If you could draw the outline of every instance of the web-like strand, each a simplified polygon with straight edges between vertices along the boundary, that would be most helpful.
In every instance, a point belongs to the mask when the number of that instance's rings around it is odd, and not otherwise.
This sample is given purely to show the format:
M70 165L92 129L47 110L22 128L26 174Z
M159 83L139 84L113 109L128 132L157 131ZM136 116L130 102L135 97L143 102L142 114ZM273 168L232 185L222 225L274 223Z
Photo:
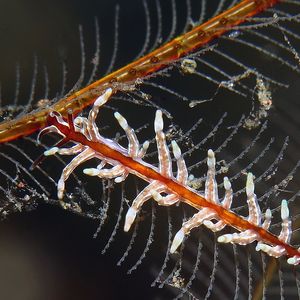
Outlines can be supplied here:
M68 96L61 99L50 107L43 108L27 114L23 115L16 119L3 122L0 126L0 143L10 141L22 136L28 135L46 126L47 117L50 111L57 111L65 117L70 110L75 116L93 102L104 91L110 87L116 91L122 89L122 85L135 85L136 81L142 79L167 66L187 54L208 44L209 42L227 32L236 26L244 22L250 17L259 13L276 4L280 0L243 0L238 4L204 23L195 27L190 31L170 41L159 48L116 71L75 92Z

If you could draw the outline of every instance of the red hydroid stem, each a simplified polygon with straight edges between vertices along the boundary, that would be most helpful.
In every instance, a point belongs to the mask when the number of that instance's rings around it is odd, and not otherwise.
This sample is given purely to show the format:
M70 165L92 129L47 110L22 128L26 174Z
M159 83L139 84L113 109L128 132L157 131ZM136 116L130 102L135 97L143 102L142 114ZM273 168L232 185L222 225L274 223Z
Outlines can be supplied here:
M48 122L53 125L66 137L64 140L69 140L87 146L97 152L102 156L118 162L125 167L131 170L133 174L139 174L140 178L145 178L157 181L165 185L173 193L178 195L181 201L197 209L200 209L205 207L210 208L218 214L219 219L223 221L227 224L241 231L251 230L259 235L262 241L275 246L280 246L284 248L288 257L300 256L299 250L289 244L282 241L276 236L267 230L248 221L242 217L229 210L226 209L220 205L207 200L200 194L186 186L181 184L174 178L168 177L161 174L157 171L151 165L143 164L129 156L125 155L114 149L98 141L97 142L89 140L82 134L78 132L76 132L72 126L59 123L55 117L49 117Z
M110 87L117 92L119 83L128 85L133 84L137 79L141 79L167 66L171 63L191 52L207 44L214 39L229 31L234 27L244 22L250 17L263 11L279 2L281 0L243 0L238 4L206 22L201 25L197 26L190 31L170 41L154 51L118 70L100 79L80 90L68 96L61 99L50 107L42 108L9 121L5 121L0 124L0 143L7 142L32 133L45 127L48 115L50 111L56 111L60 113L65 117L70 110L75 116L79 113L86 107L94 102L97 97L103 93L103 91Z

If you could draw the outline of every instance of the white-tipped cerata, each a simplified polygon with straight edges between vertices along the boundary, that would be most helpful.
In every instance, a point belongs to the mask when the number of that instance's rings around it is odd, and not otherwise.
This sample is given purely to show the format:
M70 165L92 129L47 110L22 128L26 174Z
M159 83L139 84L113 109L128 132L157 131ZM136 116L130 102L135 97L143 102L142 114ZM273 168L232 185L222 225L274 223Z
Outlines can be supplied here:
M256 247L256 251L262 251L267 253L270 249L271 247L269 245L262 243L258 243Z
M224 187L226 190L230 190L231 188L231 184L228 178L229 177L224 177L223 181L224 183Z
M126 215L124 227L124 231L127 232L129 231L136 217L137 212L134 208L130 207Z
M281 216L282 220L287 220L289 217L289 212L288 205L286 200L282 200L281 205Z
M139 158L143 158L145 155L148 149L150 144L149 141L145 141L142 146L138 152L138 156Z
M175 236L172 244L170 249L170 253L174 253L181 244L183 240L185 235L183 230L182 229L178 231Z
M203 225L207 227L208 229L212 229L215 225L214 223L208 220L204 220L203 223Z
M226 234L221 236L219 237L218 237L217 241L220 243L228 243L232 241L232 235L230 234Z
M114 115L117 120L119 124L123 129L125 131L127 130L128 126L128 124L126 120L120 113L116 112L115 111Z
M60 201L63 197L64 190L65 186L65 184L63 180L59 180L57 186L57 192L58 198Z
M159 132L161 132L163 129L164 124L163 123L162 112L161 110L157 110L156 113L155 117L154 128L156 133Z
M251 197L253 195L254 191L254 187L253 174L249 172L247 175L246 189L246 193L248 197Z
M83 170L83 173L90 176L95 176L99 175L100 171L99 169L95 168L87 168Z
M117 177L114 179L115 183L120 183L124 181L126 179L122 176L118 176L120 177Z
M263 229L268 230L270 226L271 222L272 214L270 209L268 208L265 213L264 220L263 225L262 223L262 228L265 228Z
M44 155L46 156L50 156L56 154L59 150L59 148L57 147L53 147L48 150L44 151Z
M145 153L149 147L150 144L148 140L144 142L142 146L142 148L144 149Z
M290 258L287 260L287 263L293 265L298 265L300 262L300 256L294 256Z
M271 219L272 217L272 213L270 209L268 208L265 213L265 219Z
M155 201L159 202L164 198L160 195L161 194L156 191L157 190L152 190L151 192L152 196Z
M261 250L261 244L263 243L260 242L258 243L257 244L255 249L257 252Z
M101 106L107 102L107 101L110 97L112 93L112 89L110 88L109 88L105 91L104 95L103 93L100 97L98 97L94 103L94 106Z
M174 156L177 161L181 156L181 151L176 141L172 140L171 143Z
M209 168L211 167L215 167L215 161L216 163L215 156L215 155L212 149L209 149L207 155L207 164Z

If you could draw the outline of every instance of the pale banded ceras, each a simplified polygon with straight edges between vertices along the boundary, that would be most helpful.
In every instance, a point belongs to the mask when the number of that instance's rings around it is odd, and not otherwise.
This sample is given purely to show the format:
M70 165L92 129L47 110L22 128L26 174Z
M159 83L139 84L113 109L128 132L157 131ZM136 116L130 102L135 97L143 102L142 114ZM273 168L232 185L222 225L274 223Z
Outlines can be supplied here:
M101 160L101 163L96 168L88 169L83 169L85 174L93 176L97 176L101 178L114 179L116 183L121 182L128 176L128 170L117 162L101 155L101 154L86 146L76 142L72 148L62 148L54 147L44 152L45 156L53 155L57 153L61 155L76 155L67 166L63 169L62 174L58 182L58 199L62 200L65 187L65 182L77 166L92 158L97 158ZM100 107L105 104L110 97L112 92L112 89L107 89L105 93L97 99L89 113L88 118L78 116L74 120L74 130L83 134L87 139L103 143L117 150L122 153L130 156L136 159L140 159L144 156L149 145L149 141L146 141L141 148L134 132L127 124L126 120L119 114L115 112L115 116L119 122L120 126L127 129L125 129L129 143L128 149L126 149L113 140L102 137L95 122ZM52 126L45 128L40 134L44 132L55 132L65 137L59 130L58 128L52 125ZM64 121L61 116L57 115L58 122L67 126L70 125ZM113 167L109 169L104 169L104 165L110 165Z
M52 131L61 134L63 138L67 138L60 130L68 128L65 132L81 133L81 137L77 137L80 142L73 138L75 145L70 148L62 148L54 147L44 153L46 156L55 154L70 155L78 154L64 169L58 183L58 198L62 199L66 181L73 170L83 162L92 158L97 158L101 161L97 168L84 169L84 173L91 176L97 176L101 178L114 179L117 183L125 180L129 173L136 175L149 183L137 196L133 201L126 215L124 230L128 231L135 219L138 212L146 201L152 198L160 205L169 206L183 200L162 181L152 179L134 169L122 165L119 161L105 156L84 143L84 139L86 144L90 141L103 144L142 165L160 174L164 178L172 179L186 189L205 198L209 203L214 203L211 207L219 206L232 214L230 210L233 196L231 185L228 178L224 178L225 195L223 201L219 201L217 185L215 177L215 156L213 150L208 150L207 164L208 168L204 195L188 187L188 172L180 149L175 140L171 142L173 153L177 163L177 175L175 179L172 170L172 163L163 128L162 112L157 109L154 124L158 152L159 168L154 167L142 160L150 143L145 142L141 148L134 131L128 124L125 118L115 112L115 117L125 132L128 139L128 149L124 148L115 141L101 137L95 122L99 109L111 96L112 91L109 89L96 100L87 118L77 117L72 124L68 123L56 112L52 112L51 118L55 118L55 124L46 128L46 132ZM289 242L291 234L291 224L286 200L283 200L281 206L282 228L276 243L267 242L262 239L260 229L268 231L271 221L271 211L267 208L263 224L261 224L262 214L254 190L253 174L247 173L246 191L249 214L248 218L238 217L239 221L247 220L246 227L244 221L244 229L240 229L237 225L224 222L214 208L206 207L200 207L197 212L190 220L186 221L175 236L170 251L174 253L187 234L194 228L203 224L212 231L221 231L227 224L241 232L230 234L225 234L218 237L218 242L239 244L243 245L258 241L256 249L266 252L270 256L278 257L286 254L286 247L290 247ZM289 264L300 264L300 254L294 249L288 260ZM107 164L111 168L104 168ZM162 197L161 192L167 195Z

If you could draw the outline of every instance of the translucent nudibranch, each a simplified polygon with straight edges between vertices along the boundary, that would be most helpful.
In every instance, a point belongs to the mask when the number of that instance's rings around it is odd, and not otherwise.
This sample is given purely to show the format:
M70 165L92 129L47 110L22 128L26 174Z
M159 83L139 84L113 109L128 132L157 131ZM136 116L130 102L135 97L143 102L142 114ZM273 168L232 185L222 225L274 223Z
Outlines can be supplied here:
M162 112L157 109L154 124L155 136L158 154L158 168L143 160L150 143L146 141L141 146L135 132L128 124L127 120L119 113L115 113L115 117L127 136L128 142L128 149L123 147L115 141L104 137L100 134L95 120L101 106L107 102L112 93L112 89L107 89L95 102L87 117L77 117L73 120L70 116L67 121L57 112L50 113L48 121L51 125L41 132L54 132L60 134L63 138L62 142L73 141L75 146L68 148L54 147L44 152L46 156L57 154L64 155L76 155L64 169L58 183L58 197L63 205L67 205L63 200L66 181L75 168L84 162L92 158L98 159L99 163L96 168L88 168L83 171L86 175L99 177L101 179L113 179L117 183L124 181L130 173L149 183L146 187L138 194L131 204L125 218L124 230L129 231L144 203L152 199L162 206L169 206L182 202L194 207L197 211L190 219L183 223L181 229L175 234L170 250L173 254L192 229L202 225L215 232L219 232L228 225L238 232L220 235L217 240L220 243L229 243L243 245L257 242L256 249L276 258L284 255L288 257L288 263L295 265L300 263L300 251L289 244L292 231L287 200L281 200L281 231L277 237L269 231L272 216L270 208L262 213L255 193L254 178L252 173L247 173L246 190L247 202L249 213L247 218L234 213L230 208L233 200L233 189L228 178L224 177L225 194L223 199L219 199L215 168L216 160L214 153L210 148L207 153L207 165L208 169L205 182L205 189L203 193L193 189L188 184L188 170L179 146L175 140L171 141L172 153L169 149L163 129L164 125ZM175 177L173 172L171 155L175 157L177 168Z

